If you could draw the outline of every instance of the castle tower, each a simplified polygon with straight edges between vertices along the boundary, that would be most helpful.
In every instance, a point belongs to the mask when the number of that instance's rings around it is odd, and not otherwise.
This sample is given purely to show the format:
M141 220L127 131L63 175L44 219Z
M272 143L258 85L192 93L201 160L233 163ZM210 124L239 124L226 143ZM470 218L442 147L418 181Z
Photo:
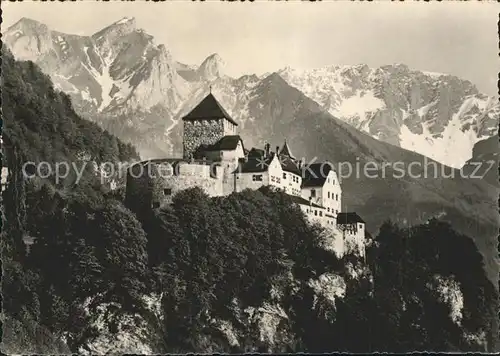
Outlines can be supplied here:
M214 144L219 141L222 137L236 134L238 124L234 121L216 99L211 92L189 113L183 117L183 158L186 159L193 157L197 149L202 145L208 146Z

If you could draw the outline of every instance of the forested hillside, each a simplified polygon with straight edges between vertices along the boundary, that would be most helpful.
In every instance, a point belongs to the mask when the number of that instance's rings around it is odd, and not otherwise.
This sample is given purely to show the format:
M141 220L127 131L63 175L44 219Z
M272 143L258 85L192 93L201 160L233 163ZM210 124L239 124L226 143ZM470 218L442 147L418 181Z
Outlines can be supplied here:
M375 239L367 238L367 260L351 255L339 259L324 246L325 236L321 228L309 224L300 210L285 194L267 189L240 192L226 197L210 198L199 187L178 193L169 208L136 214L123 204L123 195L102 188L95 168L91 164L78 184L70 178L56 185L53 179L24 179L21 168L26 161L81 161L82 151L90 161L129 161L136 157L133 149L74 114L67 97L53 90L49 80L30 62L15 62L7 52L3 59L3 99L5 152L10 171L8 186L2 197L5 219L2 228L3 299L4 319L2 350L6 354L61 353L99 354L201 352L348 352L433 350L438 351L484 351L491 348L496 334L492 322L496 317L498 293L484 274L483 258L470 238L457 233L447 224L435 220L405 230L386 222ZM28 252L23 241L34 240Z
M2 53L2 166L9 168L9 183L2 195L4 221L2 225L2 259L4 271L3 288L3 305L6 315L4 337L7 347L13 343L22 349L32 347L32 352L42 353L51 352L68 352L67 346L51 333L50 323L44 323L38 298L38 290L32 289L32 281L51 288L54 282L39 281L39 275L27 263L26 250L23 240L35 238L35 244L41 243L44 235L53 235L57 228L65 229L64 220L51 223L45 218L56 209L59 214L65 214L67 205L76 204L103 205L110 191L101 185L100 172L96 168L103 162L128 162L138 158L134 148L121 142L95 124L81 118L74 112L70 99L66 94L55 91L51 81L31 62L15 61L9 51L3 48ZM75 173L72 169L66 178L57 182L53 174L44 179L37 177L26 180L23 174L23 165L27 162L47 162L43 176L50 169L54 170L56 162L74 163L78 170L82 170L82 178L77 183ZM66 266L60 266L55 275L62 274ZM43 264L51 259L53 251L50 256L37 262ZM86 232L85 228L79 227L82 233ZM64 243L64 237L59 236L60 241ZM29 174L37 172L26 169ZM52 296L46 293L45 298Z

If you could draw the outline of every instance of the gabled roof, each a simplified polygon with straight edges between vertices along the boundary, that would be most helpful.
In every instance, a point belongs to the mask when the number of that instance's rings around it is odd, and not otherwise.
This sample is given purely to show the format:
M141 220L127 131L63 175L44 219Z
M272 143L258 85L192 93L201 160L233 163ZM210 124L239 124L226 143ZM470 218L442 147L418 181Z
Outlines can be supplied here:
M270 154L267 158L265 155L258 155L256 154L252 156L248 155L248 160L241 162L239 168L236 169L235 172L240 173L258 173L267 172L272 161L274 157L274 154Z
M211 92L189 113L183 117L183 120L198 120L220 118L224 118L226 119L235 125L238 125L230 116L226 111L215 98Z
M239 135L229 135L221 138L219 141L212 145L207 147L205 150L208 151L214 151L233 150L237 148L239 142L241 141L243 145L243 141Z
M264 156L265 155L265 151L261 149L253 148L248 152L248 157L251 158L259 158Z
M284 144L279 153L280 155L287 156L291 158L294 158L288 145L286 141L286 139L284 143Z
M337 216L337 224L350 224L361 223L365 223L365 222L357 213L353 212L348 212L344 213L339 213Z
M240 169L240 173L247 173L266 172L271 162L276 155L276 153L272 152L266 158L266 154L264 150L255 148L253 148L247 153L248 160L242 163ZM279 155L278 157L282 170L286 172L293 173L300 176L301 172L298 162L289 156L285 156Z
M295 174L300 176L302 172L300 168L299 167L299 163L295 160L289 156L280 155L279 158L281 166L283 170L283 171Z
M327 162L320 163L315 163L307 165L302 168L304 173L302 181L302 187L322 187L324 184L330 171L333 169L332 165Z
M288 196L292 199L292 201L298 204L311 206L316 208L320 208L324 209L323 207L308 200L299 196L291 195Z

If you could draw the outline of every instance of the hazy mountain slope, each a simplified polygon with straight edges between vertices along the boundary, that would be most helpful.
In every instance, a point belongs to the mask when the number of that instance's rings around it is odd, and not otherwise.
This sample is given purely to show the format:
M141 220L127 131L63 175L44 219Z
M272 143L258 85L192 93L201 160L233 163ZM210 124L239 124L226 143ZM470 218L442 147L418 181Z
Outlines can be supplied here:
M77 111L86 117L97 122L121 138L136 145L144 158L172 154L177 137L172 138L170 134L175 125L175 119L199 98L205 83L225 79L225 93L241 101L250 100L245 94L247 87L255 84L256 76L245 76L239 79L224 77L224 61L215 53L198 65L190 65L174 61L163 45L155 45L152 36L137 28L133 18L123 18L91 36L77 36L51 31L46 25L24 18L4 32L4 41L17 58L35 60L59 87L71 95ZM500 111L497 101L480 93L471 82L449 75L411 70L406 65L389 65L378 68L370 68L366 65L348 66L333 66L303 71L290 68L283 69L278 72L286 81L320 104L323 110L380 140L423 154L447 165L459 168L472 156L472 147L478 141L496 133Z
M286 68L278 72L289 83L320 104L326 111L374 137L383 141L423 154L447 165L459 168L471 157L473 145L481 139L486 138L496 133L500 111L498 100L479 93L475 86L470 82L451 75L410 70L407 66L401 64L372 68L365 65L349 66L333 66L303 71Z
M236 81L244 90L237 90L239 96L233 96L227 89L227 81L222 80L215 82L212 90L226 108L240 124L240 131L247 146L263 146L267 140L274 145L280 144L286 138L295 154L307 159L328 160L334 162L350 162L354 173L343 181L345 210L356 211L362 214L371 230L377 229L383 220L390 219L406 224L421 222L432 216L439 216L451 222L454 227L475 238L480 249L491 263L489 267L490 277L494 278L496 267L495 258L498 217L496 210L496 190L481 180L461 178L458 170L447 167L416 153L376 140L322 111L320 105L286 83L276 72L261 81L256 78L243 77ZM416 161L410 170L413 177L394 178L390 168L386 169L385 179L381 172L374 179L363 174L363 164L367 162L375 162L380 165L384 162L397 163L408 172L408 165ZM449 175L454 171L455 178L443 178L443 173ZM355 174L357 162L360 168L360 175ZM426 162L428 166L426 178L424 168ZM374 175L373 168L367 175Z

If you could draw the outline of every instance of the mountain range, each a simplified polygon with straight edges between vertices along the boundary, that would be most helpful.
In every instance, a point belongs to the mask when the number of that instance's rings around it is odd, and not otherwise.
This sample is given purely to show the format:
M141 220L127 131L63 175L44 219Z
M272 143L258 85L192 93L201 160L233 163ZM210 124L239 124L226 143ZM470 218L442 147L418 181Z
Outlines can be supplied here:
M3 315L2 354L152 354L202 352L242 353L259 352L405 352L409 350L493 351L498 333L496 323L498 293L486 279L482 258L471 238L458 234L447 224L433 220L406 230L386 222L374 239L367 235L366 255L348 254L339 260L329 248L320 231L306 221L305 217L288 195L270 189L248 190L225 197L210 198L198 188L180 191L168 209L145 209L136 214L127 208L122 189L108 191L101 180L107 171L99 169L98 163L124 163L139 159L133 148L75 113L68 95L55 89L52 81L32 61L16 61L8 49L2 48L2 80L3 154L9 169L8 184L2 194L4 221L2 228L2 297ZM418 159L422 156L373 139L326 113L307 114L318 109L317 104L286 84L278 75L267 82L268 95L258 99L263 106L290 98L302 104L296 106L288 105L279 118L296 117L286 135L303 129L303 143L294 135L302 151L352 161L358 158L365 162ZM460 204L468 203L479 212L486 185L462 180L360 179L349 177L343 186L351 204L364 202L371 208L362 214L368 219L419 217L423 214L403 208L406 203L413 210L419 197L426 201L439 199L444 210L446 201L455 197ZM81 180L75 182L74 175L42 178L24 176L21 167L28 162L60 163L70 161L75 169L83 166ZM475 152L477 159L490 160L495 141L483 143ZM478 246L485 246L487 234L471 234ZM279 120L263 128L284 131ZM454 222L465 220L466 212L461 209ZM477 226L484 224L488 216L476 219ZM399 193L401 200L398 205L394 197Z
M152 36L137 28L134 18L125 18L90 36L76 36L53 31L43 24L24 18L5 31L4 41L17 59L32 60L53 80L55 86L69 94L77 112L84 117L96 122L126 142L132 143L144 158L181 155L182 116L191 110L210 90L239 124L239 130L247 147L262 147L267 142L280 145L286 137L293 151L309 159L350 162L352 166L367 164L421 164L411 172L420 176L394 177L391 167L381 176L371 178L363 174L353 174L343 180L345 211L357 211L366 220L368 229L375 231L386 218L404 225L420 223L436 216L448 221L459 231L472 237L485 258L488 275L496 285L498 273L496 241L499 223L497 209L498 187L484 179L461 178L456 168L473 159L474 144L494 136L498 125L499 106L495 100L479 93L471 83L452 76L413 71L402 65L386 66L376 69L365 66L337 66L302 72L288 68L262 76L252 75L232 78L224 74L224 61L216 54L210 55L200 66L181 63L174 60L164 45L155 45ZM430 171L424 168L426 161L436 164ZM449 179L441 175L444 171L455 176Z
M75 108L81 115L98 123L122 139L135 145L143 158L159 157L178 154L180 148L178 144L179 118L193 107L208 92L210 84L222 104L234 118L244 126L265 111L270 115L266 120L275 120L273 116L285 103L274 103L273 107L258 107L256 98L264 94L265 86L280 76L288 86L292 86L319 104L320 109L377 139L424 155L451 167L460 168L472 155L474 143L494 135L497 131L500 108L496 99L480 93L472 83L451 75L413 70L402 64L371 68L366 65L332 66L309 70L285 68L268 75L246 75L239 78L232 78L224 74L224 61L216 54L209 55L200 65L188 65L175 60L164 45L156 45L153 37L137 26L134 18L124 18L90 36L71 35L52 30L46 25L24 17L4 32L4 41L16 58L34 61L51 77L57 87L71 95Z

